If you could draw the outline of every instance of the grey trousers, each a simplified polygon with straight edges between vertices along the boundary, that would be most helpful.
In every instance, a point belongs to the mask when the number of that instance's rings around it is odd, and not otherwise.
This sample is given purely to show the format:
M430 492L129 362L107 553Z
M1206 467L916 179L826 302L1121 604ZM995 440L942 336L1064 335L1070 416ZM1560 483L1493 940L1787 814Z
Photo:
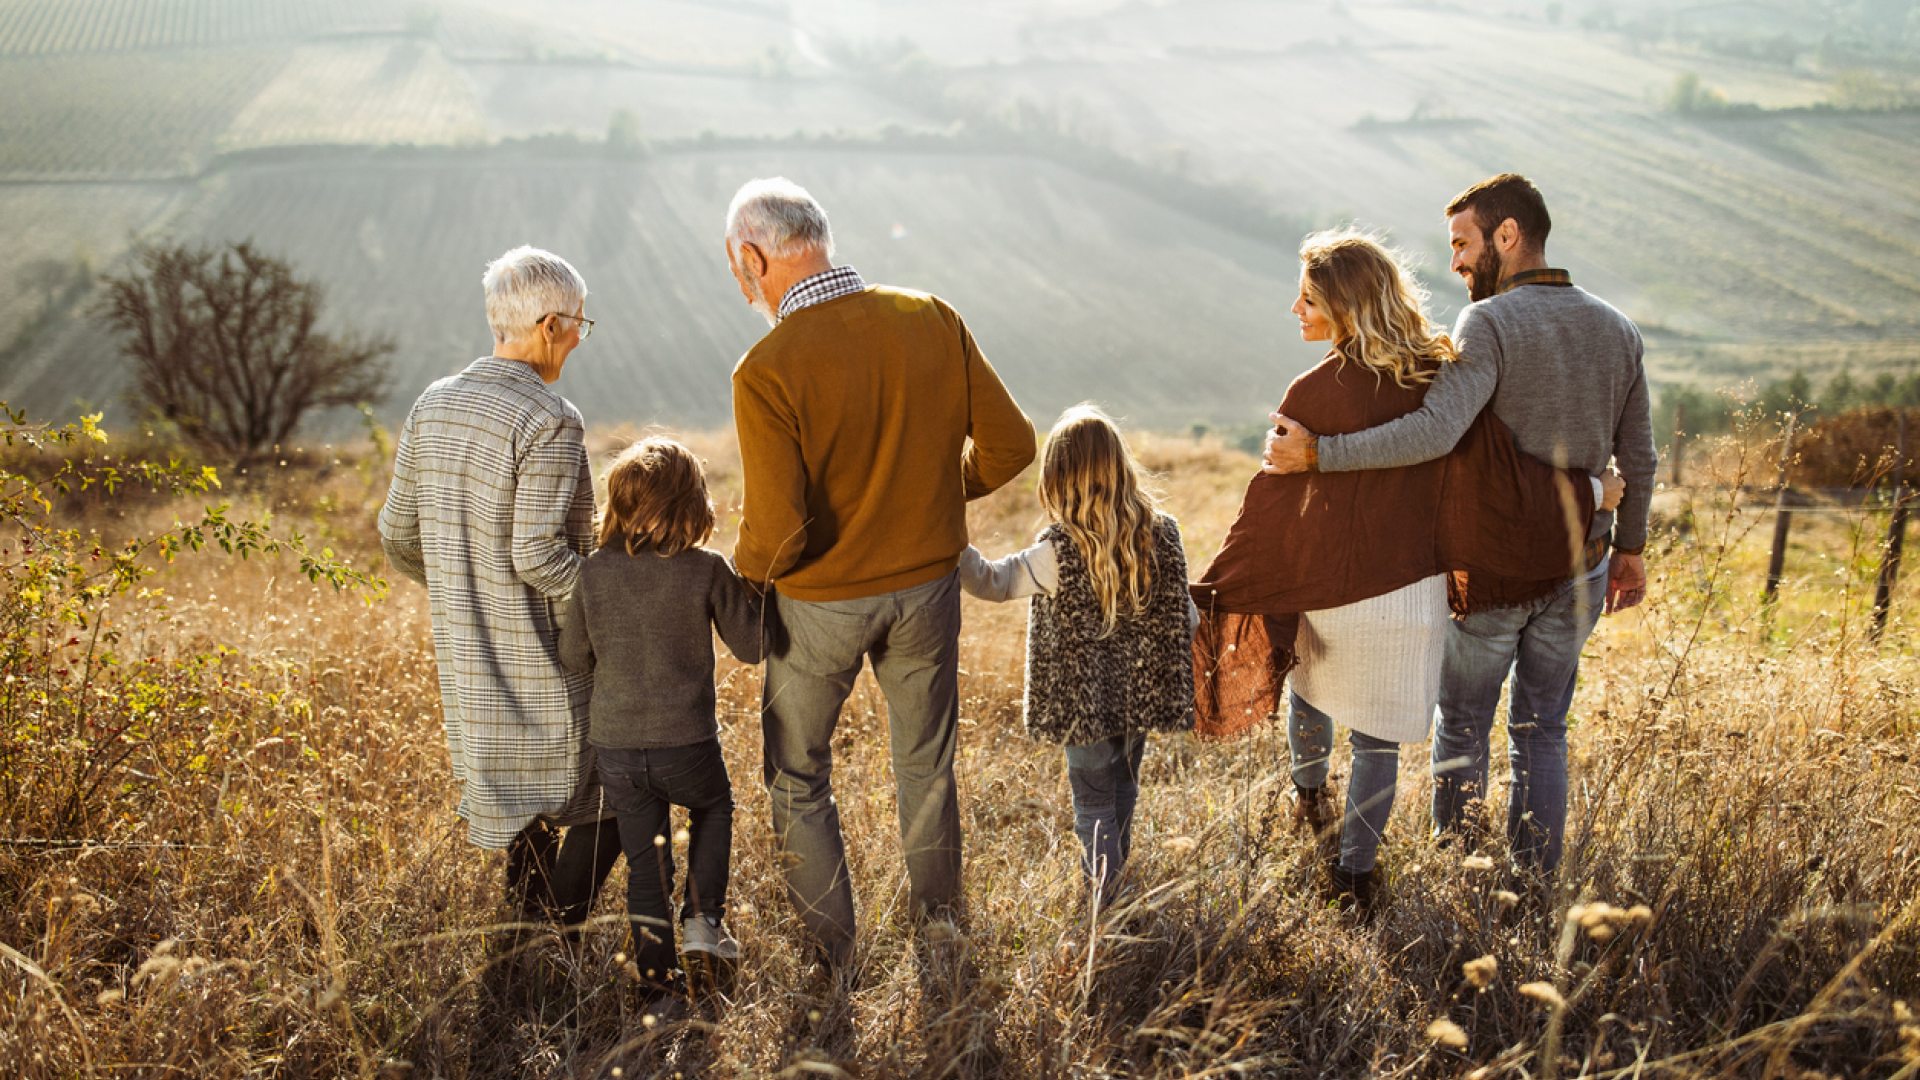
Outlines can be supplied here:
M841 709L866 658L886 699L901 839L914 909L921 914L959 901L961 890L961 831L953 768L958 718L957 665L960 607L957 573L920 586L854 601L806 602L780 596L777 607L789 640L785 654L768 658L763 694L764 779L770 795L773 830L783 850L790 900L833 964L850 960L855 928L853 899L832 779L831 741Z

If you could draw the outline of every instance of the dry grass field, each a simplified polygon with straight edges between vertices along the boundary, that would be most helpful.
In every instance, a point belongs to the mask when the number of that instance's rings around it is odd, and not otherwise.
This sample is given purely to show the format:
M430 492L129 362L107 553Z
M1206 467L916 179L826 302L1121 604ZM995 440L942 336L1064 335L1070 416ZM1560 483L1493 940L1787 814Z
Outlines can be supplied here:
M916 929L906 922L880 698L863 678L836 738L836 781L863 923L856 978L836 987L815 972L780 886L757 766L757 671L721 661L721 726L739 803L732 875L744 966L734 995L670 1008L650 1023L631 1005L619 927L621 870L580 948L540 939L505 960L489 954L502 864L463 842L442 739L424 593L404 581L377 599L308 585L286 561L185 554L107 612L102 637L30 627L9 639L0 781L0 1073L10 1076L571 1077L1911 1077L1920 1072L1920 876L1916 589L1903 585L1885 643L1862 640L1879 514L1810 516L1779 608L1764 621L1756 602L1766 520L1729 504L1704 485L1659 495L1649 604L1605 620L1591 644L1573 714L1574 789L1567 864L1542 905L1512 904L1497 840L1478 859L1423 838L1424 747L1409 747L1385 858L1392 887L1377 925L1365 929L1315 901L1308 844L1287 822L1284 740L1272 728L1221 746L1163 737L1150 746L1136 836L1137 890L1110 911L1085 910L1059 752L1026 741L1018 721L1024 612L968 602L963 640L962 783L968 882L962 917ZM262 475L229 478L224 497L365 565L378 562L372 522L384 490L384 459L309 445ZM1225 533L1252 460L1205 439L1136 436L1200 567ZM59 519L113 536L165 525L192 507L128 495L61 502ZM996 554L1022 544L1039 523L1030 475L970 511L976 541ZM725 509L719 544L730 542L740 486L730 437L692 434ZM1759 466L1760 454L1728 443L1713 454L1715 480L1732 483ZM596 462L637 432L598 433ZM10 531L0 565L25 557Z

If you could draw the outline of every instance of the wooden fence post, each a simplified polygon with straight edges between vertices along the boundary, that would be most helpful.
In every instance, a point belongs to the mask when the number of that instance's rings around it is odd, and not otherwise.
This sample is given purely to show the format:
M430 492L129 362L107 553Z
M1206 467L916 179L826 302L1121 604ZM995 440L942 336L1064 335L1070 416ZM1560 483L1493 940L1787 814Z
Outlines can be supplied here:
M1763 594L1763 603L1769 611L1775 599L1783 571L1786 548L1790 527L1791 512L1788 506L1788 478L1793 440L1799 414L1795 413L1789 416L1783 435L1776 496L1776 516L1768 572Z
M1671 460L1670 484L1677 489L1682 483L1682 466L1684 455L1684 431L1685 409L1684 401L1676 403L1675 421L1670 450Z
M1904 407L1897 410L1898 421L1896 443L1896 457L1893 476L1893 509L1882 563L1879 571L1872 614L1871 637L1876 644L1880 641L1887 621L1892 589L1896 583L1901 560L1908 509L1905 487L1904 467L1908 453L1907 426L1907 411Z

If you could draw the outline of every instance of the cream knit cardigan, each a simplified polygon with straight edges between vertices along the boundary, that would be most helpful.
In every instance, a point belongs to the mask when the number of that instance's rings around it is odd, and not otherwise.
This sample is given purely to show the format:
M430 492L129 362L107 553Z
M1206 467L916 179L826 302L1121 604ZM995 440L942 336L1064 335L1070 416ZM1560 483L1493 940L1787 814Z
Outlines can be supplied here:
M1390 593L1333 609L1302 613L1296 646L1299 663L1290 676L1294 692L1338 723L1378 739L1404 744L1427 740L1439 692L1448 618L1446 575L1435 575Z

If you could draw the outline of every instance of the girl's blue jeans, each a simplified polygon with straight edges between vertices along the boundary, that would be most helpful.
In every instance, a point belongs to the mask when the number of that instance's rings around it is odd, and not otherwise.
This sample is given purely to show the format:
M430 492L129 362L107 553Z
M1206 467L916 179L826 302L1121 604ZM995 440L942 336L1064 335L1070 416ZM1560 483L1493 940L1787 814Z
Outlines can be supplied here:
M1103 895L1108 895L1130 852L1132 818L1138 795L1138 777L1146 743L1145 733L1127 733L1077 746L1066 746L1065 753L1075 813L1075 831L1082 848L1082 866L1090 882L1100 885Z
M1339 866L1352 874L1371 872L1376 863L1378 847L1386 829L1397 789L1399 744L1369 736L1355 730L1350 732L1353 762L1341 832ZM1314 789L1324 786L1328 779L1333 740L1333 720L1298 695L1291 693L1288 729L1293 781L1301 788Z

